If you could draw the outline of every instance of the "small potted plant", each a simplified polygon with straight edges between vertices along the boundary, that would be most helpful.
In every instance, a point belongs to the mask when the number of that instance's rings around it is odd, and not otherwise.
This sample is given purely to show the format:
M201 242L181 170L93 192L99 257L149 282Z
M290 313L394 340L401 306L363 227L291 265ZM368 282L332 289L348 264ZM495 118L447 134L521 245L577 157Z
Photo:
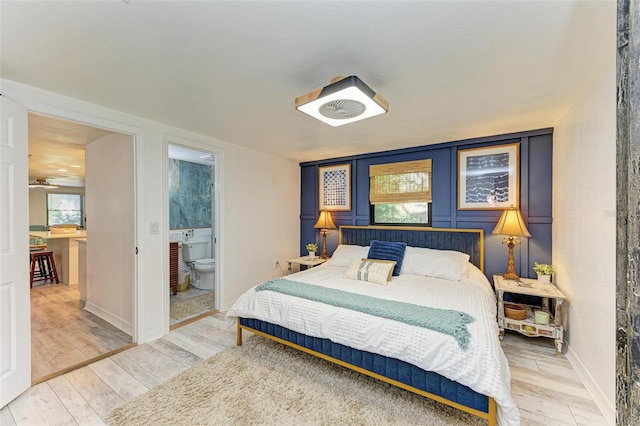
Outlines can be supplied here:
M306 245L306 248L309 253L309 256L312 260L315 259L315 255L317 250L317 244L313 243L310 243Z
M551 276L555 271L554 267L550 264L546 264L542 263L534 262L533 270L536 272L538 281L545 283L551 283Z

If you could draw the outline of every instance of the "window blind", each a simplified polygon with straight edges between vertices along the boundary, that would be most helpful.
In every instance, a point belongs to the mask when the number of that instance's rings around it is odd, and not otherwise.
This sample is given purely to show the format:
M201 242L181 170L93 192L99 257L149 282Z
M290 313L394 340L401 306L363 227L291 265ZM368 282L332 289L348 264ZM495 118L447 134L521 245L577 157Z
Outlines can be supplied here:
M369 198L371 204L385 204L419 202L432 202L431 182L432 178L432 159L425 160L421 160L374 165L369 166L370 186L370 193Z

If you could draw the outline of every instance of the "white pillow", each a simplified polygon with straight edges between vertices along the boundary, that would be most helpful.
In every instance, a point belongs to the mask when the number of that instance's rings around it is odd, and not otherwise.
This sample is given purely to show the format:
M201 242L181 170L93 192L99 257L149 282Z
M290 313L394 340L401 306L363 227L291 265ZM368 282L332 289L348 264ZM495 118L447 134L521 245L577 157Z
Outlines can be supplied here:
M407 247L402 265L401 274L413 274L446 279L454 281L459 281L465 278L469 264L469 255L458 251L431 249L427 248Z
M349 265L344 276L345 278L375 283L385 285L390 280L393 269L396 263L395 261L391 261L353 260Z
M354 260L358 260L358 261L362 258L367 256L369 250L369 246L347 245L339 245L334 252L330 260L324 264L334 266L343 267L347 267Z

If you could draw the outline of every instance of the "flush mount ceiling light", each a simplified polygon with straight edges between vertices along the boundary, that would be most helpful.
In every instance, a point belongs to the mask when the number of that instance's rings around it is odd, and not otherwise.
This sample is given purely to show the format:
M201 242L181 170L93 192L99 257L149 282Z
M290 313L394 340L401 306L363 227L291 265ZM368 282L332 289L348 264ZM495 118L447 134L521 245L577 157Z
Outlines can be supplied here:
M49 188L47 189L59 188L59 186L50 184L44 179L42 178L37 178L34 183L32 183L28 184L29 188Z
M315 90L295 99L295 108L325 123L335 127L361 120L388 112L388 102L380 95L375 92L355 75L347 77L335 77L329 85Z

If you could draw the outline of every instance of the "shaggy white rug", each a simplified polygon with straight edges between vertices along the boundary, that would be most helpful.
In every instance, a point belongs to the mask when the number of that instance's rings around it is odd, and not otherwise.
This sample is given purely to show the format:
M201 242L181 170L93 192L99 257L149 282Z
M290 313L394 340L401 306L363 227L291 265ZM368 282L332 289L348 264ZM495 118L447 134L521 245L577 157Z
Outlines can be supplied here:
M245 339L243 346L230 348L206 360L147 393L136 398L111 412L106 422L117 425L365 425L485 425L486 421L414 394L261 337L255 336Z

